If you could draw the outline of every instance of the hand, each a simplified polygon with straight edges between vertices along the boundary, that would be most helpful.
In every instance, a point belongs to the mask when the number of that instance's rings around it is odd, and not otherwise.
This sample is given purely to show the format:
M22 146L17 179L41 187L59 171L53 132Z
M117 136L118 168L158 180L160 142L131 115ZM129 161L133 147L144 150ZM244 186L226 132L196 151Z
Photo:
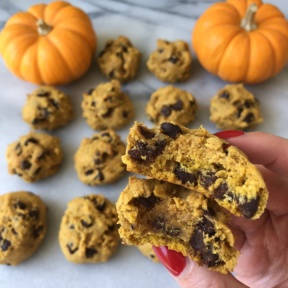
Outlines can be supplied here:
M241 253L238 259L238 263L234 270L235 277L231 274L222 274L208 270L206 267L201 267L195 262L174 251L171 251L164 247L154 248L159 259L172 274L178 282L182 288L206 288L210 287L217 288L242 288L246 287L259 288L288 288L288 140L280 137L265 133L259 132L244 133L240 131L224 131L215 134L219 137L223 138L240 149L245 152L251 162L256 164L263 176L269 192L269 197L266 209L262 216L256 220L250 220L240 217L232 216L230 227L236 239L235 243L235 247Z

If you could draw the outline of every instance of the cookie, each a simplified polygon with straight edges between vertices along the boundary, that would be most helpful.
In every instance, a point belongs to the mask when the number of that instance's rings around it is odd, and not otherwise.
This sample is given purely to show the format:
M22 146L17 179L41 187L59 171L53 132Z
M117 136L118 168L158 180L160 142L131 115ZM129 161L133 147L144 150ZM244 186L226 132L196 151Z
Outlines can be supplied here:
M113 80L113 81L106 83L101 84L85 93L83 95L82 107L83 111L83 116L86 120L87 124L94 130L101 130L109 128L118 129L129 123L134 116L134 108L130 99L125 93L121 91L121 86L119 81Z
M46 234L46 207L40 197L30 192L19 191L5 194L0 197L0 264L16 265L28 258L36 251L42 242Z
M74 117L73 111L70 99L65 94L53 87L49 86L43 86L38 88L28 95L26 102L23 108L22 113L23 120L29 124L31 128L36 129L49 130L53 130L60 127L64 126L70 122Z
M188 44L185 42L180 40L172 42L158 39L157 42L157 49L151 53L147 62L147 66L149 70L153 73L155 77L162 81L171 83L183 81L187 80L190 76L190 73L192 58L190 53Z
M157 257L153 249L151 244L150 243L147 243L137 246L138 249L142 254L143 255L151 260L156 263L160 263L160 262Z
M262 176L258 170L239 149L231 145L227 142L211 134L202 127L191 130L181 125L171 122L163 122L160 126L150 129L141 124L137 123L132 127L128 136L126 152L122 160L127 166L127 170L148 176L157 179L184 186L190 189L203 194L207 197L214 199L221 206L238 216L243 216L249 219L254 219L259 218L265 209L268 196L268 192Z
M8 170L10 174L15 174L17 175L27 182L34 182L55 174L58 170L63 158L63 153L60 144L60 140L56 137L43 133L30 132L29 134L21 137L18 141L14 142L7 147L6 157L8 165Z
M215 123L218 128L223 129L238 129L242 130L250 128L255 126L263 121L260 109L259 101L254 97L254 95L245 89L241 83L236 85L227 85L222 89L211 99L210 104L210 120Z
M109 40L106 45L104 50L99 54L98 61L99 66L101 71L106 77L110 79L114 79L118 80L122 82L126 82L134 79L138 70L139 63L141 58L141 54L137 48L133 46L133 45L129 39L123 36L119 36L116 40Z
M151 179L138 179L135 177L131 177L127 186L121 194L116 204L120 224L119 233L124 244L135 245L141 245L147 243L157 246L166 246L170 249L180 252L185 256L188 256L201 265L207 265L210 269L224 273L231 271L236 264L239 253L233 248L234 242L234 237L230 230L226 225L227 218L226 214L217 207L216 203L210 202L204 195L183 187L176 185Z
M162 122L173 121L183 125L185 125L193 121L195 117L197 106L196 100L192 94L184 90L175 87L171 85L164 87L160 88L153 93L150 98L146 106L146 114L149 120L150 120L156 124L161 124Z
M61 222L59 233L59 242L62 251L67 260L76 263L87 263L106 262L117 250L119 242L119 236L116 225L118 219L115 206L110 201L100 194L96 195L92 194L87 196L76 198L69 202Z
M79 179L84 183L93 186L116 182L126 171L126 166L121 162L121 157L125 152L125 145L117 134L113 130L109 129L101 132L102 133L95 134L90 138L84 138L81 143L74 157L75 166Z

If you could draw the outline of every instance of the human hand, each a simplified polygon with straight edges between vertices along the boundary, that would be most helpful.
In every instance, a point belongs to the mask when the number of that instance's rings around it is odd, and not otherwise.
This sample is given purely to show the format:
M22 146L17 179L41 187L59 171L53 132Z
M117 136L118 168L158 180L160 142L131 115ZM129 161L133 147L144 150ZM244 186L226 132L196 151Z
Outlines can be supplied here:
M206 288L210 287L217 288L242 288L246 287L259 288L288 288L288 140L274 135L260 132L256 132L244 133L240 131L224 131L215 134L219 137L227 140L228 142L242 150L248 157L251 162L255 164L261 172L269 192L269 197L265 211L259 219L255 220L248 220L244 218L232 216L230 227L235 237L235 247L241 253L238 259L238 263L234 270L235 277L231 274L222 274L209 270L205 267L201 267L195 262L174 251L170 251L165 247L153 247L159 259L175 278L182 288Z

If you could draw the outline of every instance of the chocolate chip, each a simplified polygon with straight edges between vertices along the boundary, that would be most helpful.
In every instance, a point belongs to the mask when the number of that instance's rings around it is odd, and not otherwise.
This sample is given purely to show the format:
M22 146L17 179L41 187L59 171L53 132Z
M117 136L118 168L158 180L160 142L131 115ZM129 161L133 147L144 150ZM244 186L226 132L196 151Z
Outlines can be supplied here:
M6 239L0 239L2 240L1 249L3 252L7 251L10 246L11 246L11 242Z
M45 157L50 155L50 152L46 150L47 151L43 151L42 154L40 154L37 158L37 160L43 160Z
M122 60L124 60L123 55L122 53L118 52L117 51L116 56Z
M43 230L43 226L41 225L38 227L34 227L32 232L33 236L35 239L38 238Z
M207 218L205 217L203 217L200 222L198 222L196 226L198 230L200 230L204 232L204 233L209 235L210 237L214 235L215 235L216 232L214 224Z
M122 45L121 44L122 51L126 53L128 52L128 50L126 46Z
M172 237L176 237L180 235L181 231L181 228L177 227L169 227L168 229L168 226L165 230L165 233L168 235Z
M176 100L178 101L174 104L169 106L174 110L179 111L183 109L183 102L180 100Z
M110 73L108 75L109 78L114 78L115 74L113 69L111 72L110 70Z
M154 219L151 223L152 228L156 229L157 230L162 230L163 233L165 231L166 221L164 217L160 216L158 216L158 217Z
M160 55L163 51L163 49L158 49L158 53L160 53Z
M20 165L22 169L26 170L27 169L31 169L29 168L33 165L27 160L23 160L21 163L21 165Z
M88 228L93 226L93 218L92 220L90 216L89 219L90 217L90 223L86 222L85 220L81 219L81 221L80 221L83 227Z
M38 167L34 172L33 174L35 175L39 174L42 169L41 167Z
M28 138L24 143L25 147L26 146L30 143L37 144L39 143L37 139L30 137L32 138Z
M227 100L230 98L230 95L228 91L225 90L223 91L219 94L220 99L221 98L223 98Z
M39 218L39 211L36 207L36 209L32 210L29 211L29 215L30 217L35 219L38 220Z
M240 118L242 111L243 113L243 108L241 107L240 106L237 110L237 118Z
M173 124L168 122L165 122L161 124L161 129L162 129L164 134L174 139L176 138L177 134L181 134L182 132L179 126Z
M57 110L59 110L59 104L56 100L55 102L55 99L49 99L50 104Z
M41 90L39 91L38 91L36 95L39 97L47 97L51 94L50 93L49 91Z
M180 181L184 184L188 182L191 184L192 184L196 185L197 179L195 175L191 173L187 172L178 164L178 165L173 171L173 172Z
M129 204L131 203L133 205L139 207L143 206L144 207L149 210L153 209L157 203L158 203L162 200L158 197L157 197L153 194L148 197L140 197L132 199Z
M91 104L92 107L95 107L96 106L96 102L94 101L92 101Z
M128 112L124 110L122 113L122 117L125 118L127 118L129 114Z
M221 200L225 199L225 194L227 194L228 190L228 186L226 182L221 183L216 189L215 189L213 194L214 198Z
M204 236L204 235L203 231L199 228L196 227L193 232L189 241L190 246L196 251L201 251L205 249Z
M108 108L106 112L100 116L104 117L102 118L106 118L111 116L114 110L114 108Z
M176 64L179 60L177 56L173 55L169 58L169 62L174 63L172 64Z
M101 137L106 138L104 140L109 143L113 142L111 141L113 140L111 136L108 132L103 132L105 133L101 133Z
M255 106L253 101L251 100L245 100L244 105L247 109L248 108Z
M210 187L217 179L216 175L215 177L215 172L207 172L203 175L204 174L200 174L200 182L202 186L204 186L205 189L209 189L207 188Z
M163 116L167 117L171 114L171 110L169 106L165 105L163 105L160 111L160 112Z
M212 207L207 207L207 210L204 210L204 215L211 216L213 217L216 216L216 213Z
M89 95L93 95L92 94L94 90L94 88L93 88L89 89L90 90L86 93Z
M232 145L228 143L223 143L222 146L223 151L227 156L228 154L228 150L227 149Z
M212 165L213 165L216 170L217 168L217 171L224 170L224 166L222 164L218 163L212 163Z
M14 235L18 235L17 231L13 228L12 227L11 231Z
M98 211L103 212L106 206L106 202L104 201L103 203L97 204L95 206Z
M69 227L70 230L74 230L75 228L75 227L72 223Z
M97 169L98 173L96 177L93 179L97 180L98 179L100 181L106 180L105 179L104 175L100 169Z
M78 249L78 247L76 247L73 249L74 244L72 243L68 243L66 246L69 251L70 254L74 254Z
M155 255L151 254L148 256L152 259L156 258L155 257Z
M238 205L238 208L241 213L244 217L249 219L253 217L256 213L257 212L260 198L258 197L257 197L248 202L244 203Z
M218 266L220 265L224 265L225 263L224 261L220 260L219 255L217 253L213 253L212 248L213 247L209 247L207 250L202 253L201 252L201 257L204 264L206 264L209 268L212 267Z
M155 137L155 133L150 130L147 128L142 126L138 126L138 130L145 139L151 139Z
M22 210L26 209L27 205L21 201L17 201L14 205L15 208L17 209L17 208Z
M92 248L86 248L85 251L86 258L93 258L94 255L98 253L98 251L96 249Z
M19 150L21 148L21 144L22 143L18 142L14 149L15 150Z
M85 171L85 175L88 176L94 173L94 170L92 169L88 169L90 170Z
M250 112L251 113L249 113L244 117L243 121L249 124L249 123L253 122L255 118L254 114Z

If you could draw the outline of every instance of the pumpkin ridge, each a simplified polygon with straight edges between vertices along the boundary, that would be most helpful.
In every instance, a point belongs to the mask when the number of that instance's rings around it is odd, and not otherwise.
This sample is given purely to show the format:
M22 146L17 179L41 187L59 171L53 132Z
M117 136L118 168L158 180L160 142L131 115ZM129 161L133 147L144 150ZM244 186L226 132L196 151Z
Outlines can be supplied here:
M65 27L65 28L58 27L57 30L66 30L75 34L76 34L85 41L86 44L91 48L90 50L93 48L89 46L91 45L90 44L85 37L82 36L78 31L68 28ZM93 56L93 53L92 54Z
M275 27L267 27L263 28L260 28L265 31L265 30L269 30L276 31L279 33L288 41L288 36L284 34L281 30L275 29L273 28Z
M54 11L52 19L51 17L50 19L51 15L51 11L47 10L50 9L52 9L51 6L54 6L50 4L55 4L57 1L51 3L46 5L44 12L44 19L42 20L49 22L48 26L49 25L53 25L50 23L53 23L54 20L61 11L67 7L71 7L72 5L70 3L63 1L58 1L58 4L64 5L66 6L64 6L59 9L59 6L58 9L55 9L55 7L52 8L54 8L53 11ZM48 12L50 12L50 17L47 16ZM66 3L68 5L65 5ZM59 3L60 2L62 3Z
M63 56L61 52L60 53L61 49L58 48L49 37L46 37L46 39L49 43L49 44L55 48L55 52L56 50L58 55L59 55L65 66L69 72L70 76L75 79L75 76L73 72L67 63L65 58Z

